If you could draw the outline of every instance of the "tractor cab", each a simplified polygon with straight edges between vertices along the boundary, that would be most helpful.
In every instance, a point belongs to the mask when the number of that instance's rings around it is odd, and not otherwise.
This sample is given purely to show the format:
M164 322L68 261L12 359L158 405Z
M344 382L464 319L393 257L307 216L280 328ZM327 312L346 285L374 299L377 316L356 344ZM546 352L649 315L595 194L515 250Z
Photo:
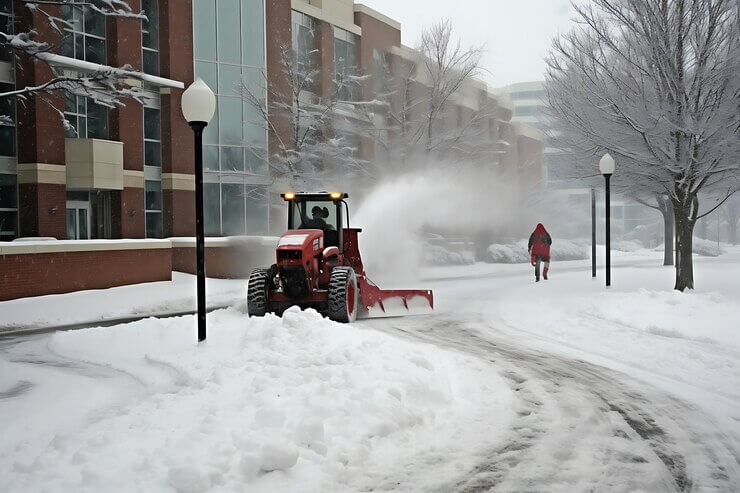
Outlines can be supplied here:
M339 192L297 193L289 192L280 195L288 204L288 230L318 229L323 231L325 247L334 246L343 251L343 222L342 205L349 194Z

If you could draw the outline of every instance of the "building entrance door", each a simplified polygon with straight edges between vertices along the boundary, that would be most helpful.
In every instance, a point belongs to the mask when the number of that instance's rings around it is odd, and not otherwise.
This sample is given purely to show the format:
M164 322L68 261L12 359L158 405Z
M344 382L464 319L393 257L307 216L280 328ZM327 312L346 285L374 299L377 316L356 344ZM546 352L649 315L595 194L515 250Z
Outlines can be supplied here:
M90 239L90 205L89 201L71 200L67 200L67 238L76 240L81 239Z

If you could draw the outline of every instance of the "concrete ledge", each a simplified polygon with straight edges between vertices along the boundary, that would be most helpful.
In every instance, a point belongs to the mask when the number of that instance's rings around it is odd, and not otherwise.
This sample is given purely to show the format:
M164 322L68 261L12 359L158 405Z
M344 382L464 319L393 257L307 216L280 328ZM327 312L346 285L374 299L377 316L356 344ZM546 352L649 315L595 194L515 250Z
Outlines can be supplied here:
M135 239L125 240L54 240L48 241L44 240L16 241L8 243L0 243L0 255L17 255L47 253L78 252L103 251L167 249L172 248L171 241L156 239L139 240Z

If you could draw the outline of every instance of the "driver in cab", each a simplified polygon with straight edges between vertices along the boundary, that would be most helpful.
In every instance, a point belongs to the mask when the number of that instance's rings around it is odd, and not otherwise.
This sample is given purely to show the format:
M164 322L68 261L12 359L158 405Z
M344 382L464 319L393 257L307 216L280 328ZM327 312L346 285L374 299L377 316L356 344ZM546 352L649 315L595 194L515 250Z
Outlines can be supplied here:
M311 229L334 230L333 226L326 223L325 218L329 218L329 212L327 207L314 206L311 211L312 215L312 219L304 220L299 229Z

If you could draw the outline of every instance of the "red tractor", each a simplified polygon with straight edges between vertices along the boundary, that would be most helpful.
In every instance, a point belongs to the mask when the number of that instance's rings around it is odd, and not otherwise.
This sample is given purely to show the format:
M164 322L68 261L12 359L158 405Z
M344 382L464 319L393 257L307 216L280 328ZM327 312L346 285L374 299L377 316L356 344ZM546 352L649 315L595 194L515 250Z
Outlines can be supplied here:
M316 193L285 193L280 196L288 203L288 231L280 237L276 252L276 263L267 269L256 269L250 275L247 293L248 313L254 316L262 316L270 312L281 314L289 306L311 307L324 314L334 321L348 323L356 319L358 311L382 314L388 314L394 307L405 311L419 306L431 311L433 307L433 293L428 290L381 290L366 277L358 246L358 235L362 229L349 227L349 210L345 199L349 194L320 192Z

